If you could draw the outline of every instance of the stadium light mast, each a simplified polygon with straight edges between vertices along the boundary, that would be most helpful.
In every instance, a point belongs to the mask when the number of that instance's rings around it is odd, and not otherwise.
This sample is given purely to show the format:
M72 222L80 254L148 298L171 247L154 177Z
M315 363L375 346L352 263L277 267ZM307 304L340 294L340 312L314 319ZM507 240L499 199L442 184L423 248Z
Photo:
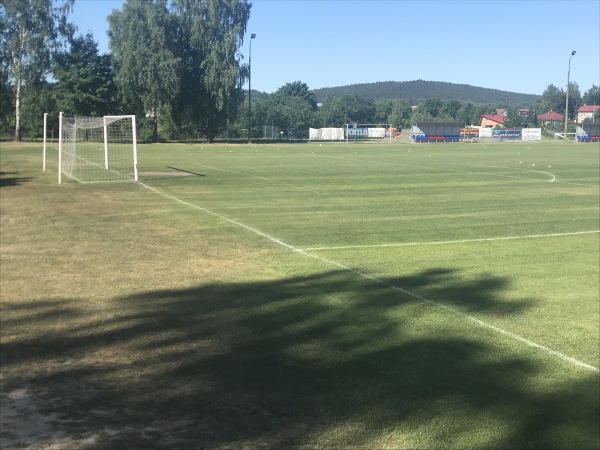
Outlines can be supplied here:
M248 143L251 143L251 122L252 118L251 107L251 53L252 39L256 38L256 34L252 33L250 36L249 49L249 74L248 72L249 77L248 100Z
M568 107L569 95L570 73L570 67L571 59L576 53L576 51L572 51L571 55L569 59L568 72L567 84L566 89L566 97L565 118L565 127L564 135L565 141L567 138L568 116Z

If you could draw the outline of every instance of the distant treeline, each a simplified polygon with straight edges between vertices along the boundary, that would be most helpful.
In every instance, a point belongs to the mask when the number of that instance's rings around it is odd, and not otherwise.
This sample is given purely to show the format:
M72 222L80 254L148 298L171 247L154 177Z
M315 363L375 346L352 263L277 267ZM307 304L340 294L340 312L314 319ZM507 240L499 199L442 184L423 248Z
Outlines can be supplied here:
M530 107L541 95L525 94L472 86L471 85L434 81L415 80L402 82L390 81L358 84L335 87L312 89L319 103L329 97L339 97L346 93L374 100L383 99L392 99L409 100L416 104L431 98L498 105L510 105L518 107Z

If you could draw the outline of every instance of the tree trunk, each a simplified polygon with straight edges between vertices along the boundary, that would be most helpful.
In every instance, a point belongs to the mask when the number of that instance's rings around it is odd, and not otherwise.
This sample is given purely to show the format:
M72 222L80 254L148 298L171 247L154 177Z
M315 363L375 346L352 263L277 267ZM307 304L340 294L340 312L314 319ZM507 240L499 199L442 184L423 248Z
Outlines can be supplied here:
M157 110L153 110L155 111L153 119L152 139L152 143L156 143L158 140L158 123L157 117L158 115L156 111Z

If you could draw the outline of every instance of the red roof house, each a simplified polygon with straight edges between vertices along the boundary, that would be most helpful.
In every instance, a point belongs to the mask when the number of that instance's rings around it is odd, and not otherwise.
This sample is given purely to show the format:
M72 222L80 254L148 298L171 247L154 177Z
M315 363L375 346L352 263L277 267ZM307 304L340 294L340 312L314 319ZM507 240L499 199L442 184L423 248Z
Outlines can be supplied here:
M564 118L564 115L558 113L551 110L544 114L541 114L537 115L537 119L546 125L550 123L552 123L563 122Z
M480 121L480 126L489 128L493 128L497 126L504 127L504 123L505 117L503 114L486 114L481 116Z
M577 123L581 123L587 118L592 119L596 111L600 110L600 105L583 105L578 109L577 116Z

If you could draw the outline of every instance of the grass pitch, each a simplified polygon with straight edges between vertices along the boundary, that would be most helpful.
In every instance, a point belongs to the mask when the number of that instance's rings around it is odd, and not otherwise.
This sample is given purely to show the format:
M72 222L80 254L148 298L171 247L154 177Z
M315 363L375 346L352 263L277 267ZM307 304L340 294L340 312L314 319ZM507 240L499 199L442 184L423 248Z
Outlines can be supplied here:
M599 153L597 144L536 142L532 143L461 144L146 145L139 148L141 183L56 185L55 150L51 148L47 172L42 172L40 145L2 143L1 160L2 423L2 446L121 447L416 448L599 448Z

